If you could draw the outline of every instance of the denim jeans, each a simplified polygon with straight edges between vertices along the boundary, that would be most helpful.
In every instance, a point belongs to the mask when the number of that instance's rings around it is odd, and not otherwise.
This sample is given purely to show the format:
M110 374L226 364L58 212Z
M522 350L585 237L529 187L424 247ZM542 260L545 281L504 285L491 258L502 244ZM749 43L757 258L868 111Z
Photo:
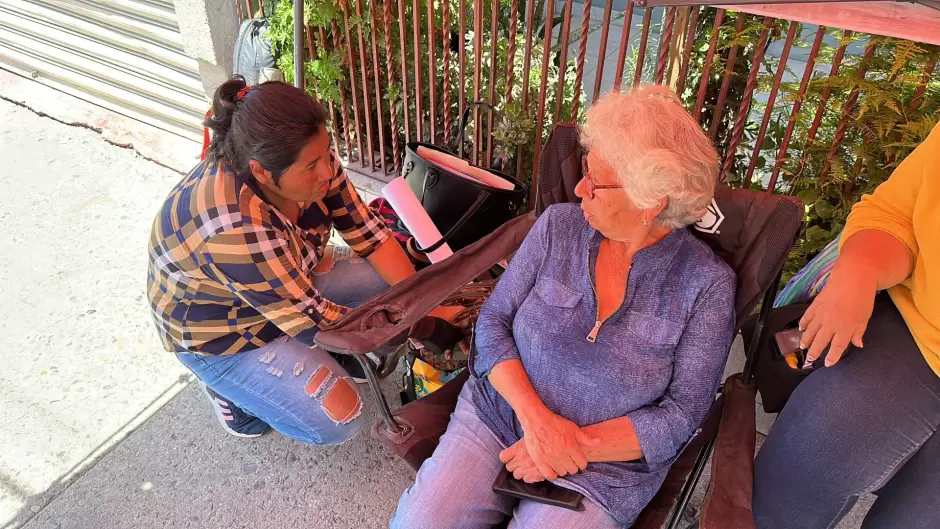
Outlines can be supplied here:
M823 529L835 527L863 493L875 492L878 497L862 524L863 529L935 529L940 527L940 511L936 505L940 485L940 393L940 379L927 364L900 315L886 294L879 294L864 339L865 348L849 351L834 367L818 369L798 387L777 420L755 463L754 511L758 529Z
M391 529L484 529L499 523L507 516L513 516L508 529L611 529L620 527L612 517L597 504L585 498L582 502L583 511L575 511L526 500L521 501L493 492L492 484L503 466L498 456L503 447L478 416L472 400L472 386L478 382L471 378L463 388L447 429L431 458L425 461L419 470L414 484L403 493L396 513L390 524Z
M258 349L226 356L212 356L178 353L179 360L205 384L246 412L259 418L284 435L305 443L320 444L338 444L353 437L362 428L361 401L358 390L345 371L327 352L315 347L311 348L285 335ZM352 253L345 246L334 249L334 264L330 270L314 276L313 284L325 298L345 306L357 306L389 288L368 262Z

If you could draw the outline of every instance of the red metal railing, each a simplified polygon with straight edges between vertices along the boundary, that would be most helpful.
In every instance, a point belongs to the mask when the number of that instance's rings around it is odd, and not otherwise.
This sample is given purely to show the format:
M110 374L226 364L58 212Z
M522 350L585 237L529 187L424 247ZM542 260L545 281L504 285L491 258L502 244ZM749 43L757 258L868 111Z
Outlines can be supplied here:
M836 163L857 175L860 165L850 152L861 139L856 120L865 95L866 63L877 59L881 41L841 31L709 7L637 7L631 2L620 12L611 0L505 0L321 0L336 5L339 16L320 27L307 27L306 42L309 60L322 60L323 54L341 58L342 79L329 106L338 151L387 180L399 171L403 143L418 140L448 145L456 136L456 125L470 101L485 101L497 110L473 108L471 161L486 167L498 156L515 165L503 169L535 183L542 144L554 122L580 120L586 108L608 90L642 82L669 83L721 149L721 175L726 179L771 190L805 177L826 178ZM893 79L906 94L903 107L913 112L938 105L937 52L914 74ZM236 0L243 17L264 16L264 5L258 0ZM839 70L849 63L854 74L847 82ZM308 90L320 92L316 77L308 82ZM500 151L494 132L510 144Z

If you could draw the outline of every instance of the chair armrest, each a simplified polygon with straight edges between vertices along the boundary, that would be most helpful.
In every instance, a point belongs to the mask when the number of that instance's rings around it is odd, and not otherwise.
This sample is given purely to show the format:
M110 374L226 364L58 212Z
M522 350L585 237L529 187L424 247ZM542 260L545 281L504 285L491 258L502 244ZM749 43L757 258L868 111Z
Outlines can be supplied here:
M384 293L352 311L339 321L317 333L315 341L318 346L335 353L354 355L372 352L381 356L391 354L391 349L405 342L411 328L452 293L474 279L518 248L535 222L534 214L530 213L508 222L487 236L444 260L426 268L396 285Z
M744 385L739 375L734 375L725 382L723 393L724 406L713 456L710 487L702 510L701 529L755 529L752 507L754 462L756 443L756 426L755 409L756 389L754 385Z

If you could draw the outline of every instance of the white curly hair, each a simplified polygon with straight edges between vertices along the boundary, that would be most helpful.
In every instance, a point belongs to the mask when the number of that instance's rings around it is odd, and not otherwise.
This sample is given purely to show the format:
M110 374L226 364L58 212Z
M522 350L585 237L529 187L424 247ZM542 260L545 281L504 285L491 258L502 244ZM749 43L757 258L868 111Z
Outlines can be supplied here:
M583 146L597 155L613 168L627 195L636 206L643 209L655 207L664 197L668 204L655 220L665 227L674 228L684 227L697 221L705 215L707 207L713 197L718 174L718 156L714 146L695 119L687 112L674 92L667 87L656 85L640 85L627 92L611 92L592 105L586 115L586 122L581 131L581 141Z

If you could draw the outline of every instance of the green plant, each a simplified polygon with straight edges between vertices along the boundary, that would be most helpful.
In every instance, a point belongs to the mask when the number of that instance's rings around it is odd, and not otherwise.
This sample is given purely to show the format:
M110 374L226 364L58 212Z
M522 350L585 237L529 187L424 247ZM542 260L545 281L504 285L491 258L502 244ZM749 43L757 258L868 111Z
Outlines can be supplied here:
M787 272L793 274L842 231L851 208L864 194L870 193L890 176L899 163L924 140L940 118L940 80L930 82L918 104L913 104L913 97L925 69L940 58L940 51L935 47L890 38L856 34L857 41L876 47L871 60L859 55L850 56L836 77L812 81L807 91L804 115L797 121L795 149L782 166L783 184L788 192L797 196L806 204L806 230L791 254ZM831 92L829 112L824 113L814 141L807 141L810 114L815 112L821 95L828 88ZM837 144L836 138L845 115L844 140ZM857 91L857 104L851 107L845 107L853 91ZM788 86L786 98L795 98L795 92Z
M848 51L837 75L829 78L829 70L842 38L842 30L831 31L818 53L816 73L808 85L774 192L795 194L806 204L805 227L789 259L784 276L786 281L841 232L851 208L864 194L872 192L927 135L940 118L940 79L929 80L916 106L912 99L923 79L921 73L940 58L939 48L908 41L856 33L847 41ZM734 27L742 14L727 12L720 33L718 50L739 44L722 121L717 124L716 142L720 152L726 151L747 76L753 66L753 50L763 26L756 17L746 17L743 32L737 33ZM755 161L756 172L750 187L765 190L778 154L803 73L801 64L798 71L790 71L790 80L783 82ZM727 181L740 186L755 149L757 131L767 105L753 102ZM710 8L700 20L689 82L682 97L690 109L694 104L715 15ZM715 116L715 99L728 65L716 59L708 82L702 122L709 129ZM780 58L767 54L760 65L756 93L770 91ZM830 93L813 139L809 139L816 112L825 93ZM779 25L771 29L771 38L780 38L792 22L778 21ZM810 41L797 39L790 57L812 46ZM797 29L797 35L815 35L816 26ZM870 44L875 47L872 57L866 60L861 49ZM853 92L857 92L856 104L846 108ZM836 141L842 128L843 141Z
M350 0L348 6L350 43L347 39L342 5L337 0L305 2L305 21L313 30L318 52L316 59L305 63L306 88L323 100L337 105L352 99L351 83L357 86L361 125L359 130L353 125L351 111L348 124L338 115L333 129L350 135L351 144L363 138L367 119L375 132L382 128L387 154L391 156L393 135L402 146L405 139L404 127L406 110L411 120L411 133L416 132L417 103L420 97L425 136L422 140L442 144L445 138L457 139L459 116L458 90L463 90L467 103L474 100L474 69L477 58L474 44L472 2L465 2L466 35L459 34L459 0L448 0L449 18L445 29L442 5L435 1L434 16L435 66L429 69L427 0L406 1L403 17L406 33L402 39L398 22L394 17L390 25L387 46L383 16L384 4L376 3L377 19L372 21L367 0ZM480 50L480 100L488 101L490 79L494 85L493 105L496 110L492 125L488 121L488 112L481 112L482 138L492 126L494 144L493 163L514 175L518 147L522 146L520 174L525 182L530 179L533 159L530 146L534 144L544 45L541 37L545 22L540 15L534 22L531 68L524 72L522 57L525 45L524 2L519 6L512 93L507 95L507 67L509 59L509 36L510 0L484 0L482 7L483 21L482 46ZM560 119L569 120L583 118L583 95L579 116L572 116L575 74L573 60L561 66L559 46L556 41L550 50L542 140L546 139L552 128L560 67L565 67L565 85L563 89ZM289 82L293 82L293 10L291 0L281 0L270 18L269 40L281 51L277 64ZM419 15L418 73L422 87L421 94L415 94L415 55L412 24L415 8ZM491 45L493 37L490 32L491 1L497 1L496 69L491 69ZM430 88L433 82L436 90L435 111L436 138L430 138ZM382 112L376 111L373 81L376 68L382 83ZM409 94L405 99L401 79L401 45L403 41ZM367 81L371 114L366 116L360 80L364 73ZM444 60L442 46L446 35L449 44L448 85L444 87ZM521 109L523 75L529 76L528 109ZM458 59L459 45L466 50L464 76L460 75ZM378 64L373 64L371 37L374 28L377 40ZM473 139L476 121L470 119L465 137ZM395 112L397 129L393 130L387 114ZM390 54L392 62L392 79L388 80L387 59ZM366 50L359 50L358 33L361 29ZM362 18L356 15L356 1L362 1ZM444 90L449 90L449 108L444 108ZM449 115L449 129L445 135L445 114ZM327 44L319 41L321 28ZM391 9L397 17L397 5ZM478 149L485 151L485 141Z

